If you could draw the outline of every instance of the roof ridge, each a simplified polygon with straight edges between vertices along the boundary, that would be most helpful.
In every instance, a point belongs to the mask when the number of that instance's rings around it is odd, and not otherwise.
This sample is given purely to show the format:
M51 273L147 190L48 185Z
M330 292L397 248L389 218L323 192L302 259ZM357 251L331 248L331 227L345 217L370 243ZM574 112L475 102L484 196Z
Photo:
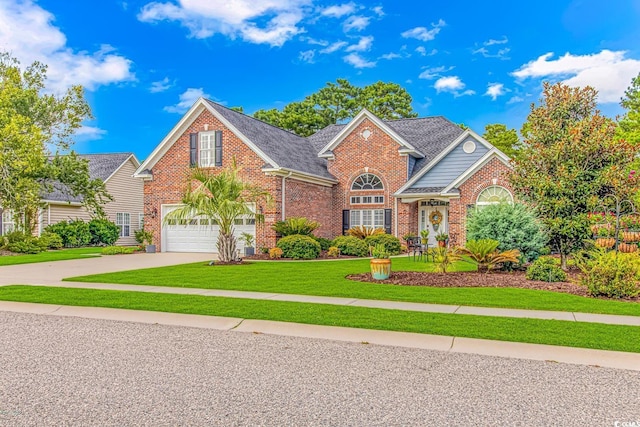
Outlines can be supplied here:
M301 138L305 140L305 138L291 131L272 124L256 118L250 115L232 109L214 101L205 98L207 102L223 108L229 111L249 118L256 121L274 128L291 134Z

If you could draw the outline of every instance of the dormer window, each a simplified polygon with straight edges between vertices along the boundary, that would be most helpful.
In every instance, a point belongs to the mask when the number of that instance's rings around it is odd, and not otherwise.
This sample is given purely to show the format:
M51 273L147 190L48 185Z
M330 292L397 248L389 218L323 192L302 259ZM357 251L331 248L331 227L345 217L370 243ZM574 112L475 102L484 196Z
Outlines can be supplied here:
M373 174L366 173L357 177L354 181L351 188L352 191L367 190L383 190L384 188L382 182L379 177Z

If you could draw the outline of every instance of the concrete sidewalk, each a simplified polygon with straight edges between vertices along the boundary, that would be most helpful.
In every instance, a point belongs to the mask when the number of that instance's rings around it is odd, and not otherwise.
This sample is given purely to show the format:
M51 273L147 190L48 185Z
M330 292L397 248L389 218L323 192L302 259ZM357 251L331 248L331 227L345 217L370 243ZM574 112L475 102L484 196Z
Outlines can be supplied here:
M223 297L308 303L350 306L448 314L461 314L500 317L527 318L622 325L640 326L640 316L617 315L519 309L432 304L379 300L287 294L192 288L117 284L52 281L45 286L87 289L112 290L156 293ZM35 284L26 284L30 286L38 286Z
M556 362L640 371L640 354L633 353L533 344L476 339L422 334L312 325L292 323L196 315L104 308L82 307L0 301L0 311L18 312L45 315L75 317L121 321L203 328L233 332L258 333L307 338L322 339L368 344L372 344L424 349L455 353L467 353L491 356Z

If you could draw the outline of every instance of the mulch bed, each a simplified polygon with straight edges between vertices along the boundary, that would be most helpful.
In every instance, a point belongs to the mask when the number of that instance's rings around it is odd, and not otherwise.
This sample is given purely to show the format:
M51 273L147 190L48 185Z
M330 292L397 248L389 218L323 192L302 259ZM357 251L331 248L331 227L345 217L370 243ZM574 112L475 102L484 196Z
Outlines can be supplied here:
M247 261L254 260L260 260L281 261L292 261L292 258L284 258L274 259L270 258L268 253L266 254L261 253L257 253L252 256L241 256L242 259ZM357 258L359 257L351 256L341 255L337 257L328 256L327 251L322 251L318 257L314 259L316 260L329 259L333 260L338 259L348 259Z
M520 288L526 289L552 291L587 297L591 297L584 286L569 282L561 282L551 283L539 281L526 280L525 273L520 271L508 272L495 271L490 273L465 272L441 273L433 273L400 271L392 273L388 280L374 280L370 273L354 274L346 277L351 280L405 286L424 286L448 288L473 287ZM623 299L624 301L635 302L640 302L640 297ZM577 280L577 273L569 273L570 279ZM611 299L603 297L599 299Z

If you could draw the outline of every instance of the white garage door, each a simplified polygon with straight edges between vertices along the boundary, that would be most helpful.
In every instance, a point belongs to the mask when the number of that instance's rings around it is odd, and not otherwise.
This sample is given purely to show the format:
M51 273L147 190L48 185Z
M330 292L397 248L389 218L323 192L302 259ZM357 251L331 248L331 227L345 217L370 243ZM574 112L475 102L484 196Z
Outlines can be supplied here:
M172 252L194 252L217 253L218 251L216 246L219 234L219 229L218 225L207 218L195 218L190 220L170 220L166 222L163 221L164 239L163 251ZM243 232L251 234L255 237L255 219L249 218L238 218L234 227L234 234L238 239ZM244 248L244 242L239 240L236 247L242 251ZM163 207L164 215L177 207Z

